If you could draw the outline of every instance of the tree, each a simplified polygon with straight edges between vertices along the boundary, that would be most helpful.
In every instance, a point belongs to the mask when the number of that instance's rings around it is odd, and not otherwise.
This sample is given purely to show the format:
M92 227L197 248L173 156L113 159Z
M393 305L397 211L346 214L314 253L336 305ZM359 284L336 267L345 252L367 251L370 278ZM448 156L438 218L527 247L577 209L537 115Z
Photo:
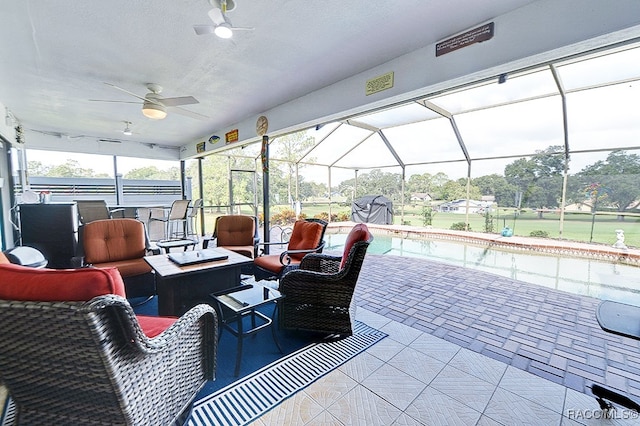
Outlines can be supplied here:
M564 166L564 160L563 147L557 146L551 146L544 150L538 151L529 160L521 158L505 166L505 175L507 182L515 187L516 191L522 192L522 202L521 207L538 208L558 205L561 197L562 177Z
M493 195L497 204L500 206L510 206L514 202L515 190L514 186L510 184L505 177L497 174L492 174L472 179L472 185L478 187L482 195Z
M176 167L172 167L168 169L159 169L155 166L148 166L140 168L134 169L131 170L123 176L126 179L149 180L180 180L180 170Z
M462 199L467 199L467 182L466 178L461 178L457 180L450 180L445 183L441 188L440 197L439 199L450 201ZM480 199L481 195L480 189L472 185L469 189L469 199Z
M221 205L229 205L228 168L229 170L228 158L221 155L211 155L206 157L202 162L204 205L216 206L219 213ZM198 191L198 185L196 184L193 189Z
M58 177L74 177L93 178L110 177L105 173L97 173L92 169L82 168L77 160L67 159L65 163L53 166L44 166L40 161L28 161L28 173L33 176Z
M396 173L383 172L378 169L374 169L369 172L359 175L357 183L357 193L354 194L356 198L365 195L384 195L394 201L399 201L402 187L401 184L402 179L400 174ZM349 199L352 197L353 190L356 186L355 177L344 181L340 183L338 189L341 194Z
M31 176L47 176L47 174L50 168L49 166L45 166L39 161L28 161L27 165L28 173Z
M614 208L619 212L634 209L640 204L640 180L638 179L640 174L640 157L636 154L627 154L623 149L610 152L605 161L599 161L584 168L577 176L584 185L598 184L601 189L600 192L606 191L607 197L603 202L604 205L608 205ZM619 216L619 220L623 220L623 216Z
M288 202L294 201L293 190L296 174L296 165L308 150L315 145L315 138L307 136L306 132L297 132L277 138L274 144L276 156L284 161L280 164L284 169L284 175L287 176L287 194ZM298 164L298 171L305 166L302 164ZM310 162L314 159L308 159Z
M434 176L429 173L424 173L420 175L411 175L408 180L406 187L406 191L410 193L427 193L434 199L442 199L443 186L450 180L446 174L442 172L438 172Z

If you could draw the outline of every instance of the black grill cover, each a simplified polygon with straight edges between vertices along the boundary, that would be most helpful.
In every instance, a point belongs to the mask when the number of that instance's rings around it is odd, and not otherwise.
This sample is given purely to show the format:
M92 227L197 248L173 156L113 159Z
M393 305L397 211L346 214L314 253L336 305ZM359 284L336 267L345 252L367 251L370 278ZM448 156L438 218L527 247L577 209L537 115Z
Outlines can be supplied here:
M390 224L393 224L393 210L392 201L381 195L367 195L355 200L352 204L351 221L359 223Z

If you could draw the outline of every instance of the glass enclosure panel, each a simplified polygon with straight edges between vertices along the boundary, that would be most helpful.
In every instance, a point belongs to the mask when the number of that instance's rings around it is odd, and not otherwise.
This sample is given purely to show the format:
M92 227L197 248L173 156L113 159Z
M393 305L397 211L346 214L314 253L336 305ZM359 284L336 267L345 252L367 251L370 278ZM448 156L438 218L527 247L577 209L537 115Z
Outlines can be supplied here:
M221 155L226 155L234 157L247 158L259 159L261 152L261 141L256 143L248 144L243 146L230 149L222 152Z
M564 64L558 65L558 71L564 86L565 90L570 91L574 89L587 87L630 79L636 79L640 78L640 69L637 64L640 64L640 48L636 47L632 47L617 51Z
M374 133L364 140L336 162L335 166L346 168L359 169L368 169L393 166L397 166L398 162L392 154L389 148L384 142L378 133Z
M26 157L28 170L28 174L33 177L39 176L58 177L108 178L114 178L114 167L113 156L108 155L86 154L67 152L44 151L40 150L26 149Z
M332 165L340 158L349 152L355 146L360 142L371 135L372 131L346 125L343 124L323 140L316 140L317 145L309 154L305 159L306 162L312 159L319 164Z
M405 125L406 124L422 121L439 117L439 115L418 103L412 102L411 103L365 115L357 117L352 121L360 122L379 129Z
M567 95L568 142L571 151L565 201L563 195L565 147L562 101L550 66L508 74L503 84L486 82L424 99L452 114L463 144L471 159L470 169L450 121L415 101L272 139L270 147L269 200L273 223L294 219L298 215L348 221L352 201L359 196L379 194L394 201L394 223L498 233L508 227L514 235L559 238L613 245L616 229L623 229L628 243L638 245L640 238L636 224L640 163L639 157L640 111L635 105L640 97L640 56L638 48L623 48L600 57L568 60L556 66ZM223 159L207 160L208 206L221 212L230 211L229 188L229 170L241 161L252 162L258 169L258 200L262 197L260 142L217 155ZM233 193L244 202L252 198L242 177L233 177ZM402 172L394 153L405 166L404 197ZM560 223L562 205L566 221ZM625 148L624 152L613 152L614 148ZM361 127L381 129L378 133ZM213 177L222 180L215 187Z
M198 159L185 160L185 176L187 180L188 184L186 189L187 193L185 194L188 199L195 200L200 197L199 180L199 172Z
M484 84L435 97L428 99L433 103L453 114L457 114L472 110L516 102L531 98L557 94L558 90L550 70L546 67L537 71L514 76L507 76L507 81L502 84L494 83Z
M179 161L175 161L152 159L146 159L117 156L117 167L118 173L122 174L125 179L160 180L180 180L180 168Z
M306 136L314 139L317 144L322 141L326 138L338 128L342 124L339 122L333 122L313 127L306 130Z
M455 117L459 129L464 142L472 159L534 154L537 151L544 150L550 146L564 146L563 133L562 104L559 96L555 96L532 101L524 102L462 114Z
M464 159L464 155L461 149L449 120L440 116L440 118L386 129L382 131L405 164L413 164Z
M567 105L569 129L569 145L571 150L597 149L623 147L635 147L640 146L640 110L637 105L640 94L640 82L621 84L567 94Z
M640 245L640 215L637 207L640 200L640 150L626 150L580 154L572 154L572 161L586 165L580 170L571 173L568 179L564 238L611 245L617 241L617 230L623 230L625 245L636 246Z

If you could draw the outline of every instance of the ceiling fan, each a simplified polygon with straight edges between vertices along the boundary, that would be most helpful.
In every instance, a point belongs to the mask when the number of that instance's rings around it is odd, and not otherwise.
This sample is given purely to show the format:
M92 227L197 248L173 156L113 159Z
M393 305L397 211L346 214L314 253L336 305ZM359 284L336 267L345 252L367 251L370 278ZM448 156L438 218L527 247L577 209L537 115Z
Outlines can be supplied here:
M231 11L235 9L235 2L232 0L209 0L213 8L207 13L214 25L194 25L193 27L197 35L214 34L223 39L228 39L232 37L234 30L252 30L255 28L243 27L234 27L227 16L227 12Z
M142 112L146 117L157 120L164 119L167 115L167 108L171 108L175 112L192 118L204 120L210 118L201 114L181 108L179 106L186 105L196 104L200 102L192 96L164 98L160 94L163 88L159 85L154 83L148 83L146 86L149 91L144 97L105 81L105 84L137 98L142 101ZM127 101L107 100L92 99L89 101L123 103L141 103L139 102Z

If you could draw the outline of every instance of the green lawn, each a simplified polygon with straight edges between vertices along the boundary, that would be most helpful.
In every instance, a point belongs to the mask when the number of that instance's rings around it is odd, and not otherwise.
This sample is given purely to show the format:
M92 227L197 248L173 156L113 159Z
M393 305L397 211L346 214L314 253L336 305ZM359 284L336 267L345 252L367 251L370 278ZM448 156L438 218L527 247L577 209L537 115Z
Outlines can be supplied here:
M616 229L624 229L625 244L630 247L640 247L640 218L627 216L624 221L619 221L615 215L597 215L593 229L593 236L591 237L592 216L588 214L566 214L562 238L567 240L589 242L611 245L616 241ZM523 236L529 236L532 231L546 231L550 238L559 238L560 220L559 214L553 213L546 213L543 218L539 219L536 213L531 211L526 211L514 218L513 210L506 211L500 208L500 215L493 218L494 228L494 233L499 233L505 225L514 230L514 235ZM465 221L465 214L445 213L436 212L431 227L439 229L451 229L452 224ZM405 209L404 224L415 226L423 226L423 219L421 215L422 206L407 205ZM303 207L303 213L307 218L329 212L326 204L311 205L306 203ZM470 214L469 219L471 230L477 232L484 232L485 222L484 216L477 214ZM334 204L332 208L332 214L344 213L350 217L350 207ZM212 233L215 213L206 215L206 229L208 233ZM400 209L395 206L394 224L402 224ZM289 206L271 206L270 213L275 214ZM244 214L253 214L248 211Z

